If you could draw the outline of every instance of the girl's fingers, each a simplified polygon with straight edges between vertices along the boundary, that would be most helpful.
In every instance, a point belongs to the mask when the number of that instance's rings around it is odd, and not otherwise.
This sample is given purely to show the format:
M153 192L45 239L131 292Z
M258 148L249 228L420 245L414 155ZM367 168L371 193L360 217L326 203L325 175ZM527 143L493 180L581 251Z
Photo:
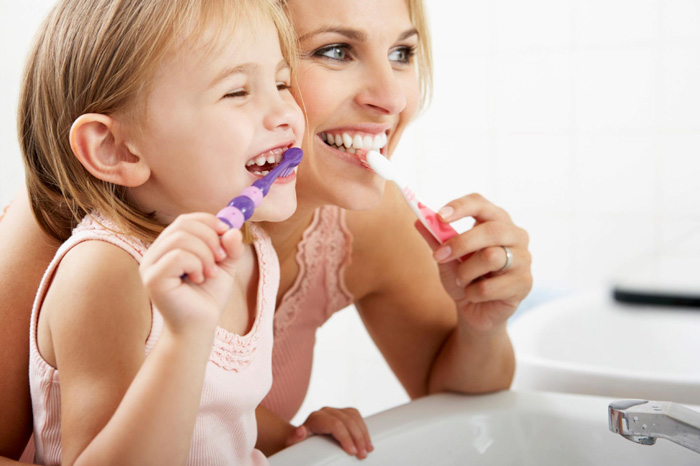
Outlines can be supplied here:
M506 211L496 206L479 194L474 193L452 201L447 204L438 212L441 218L446 222L452 222L467 217L472 217L478 222L496 221L511 222L510 217Z
M221 261L225 256L225 252L221 246L219 236L224 234L228 230L228 226L211 214L203 213L194 213L179 216L176 220L163 231L152 247L159 249L159 243L166 238L179 232L186 232L198 238L210 248L214 257Z
M209 245L199 237L186 230L178 230L157 239L159 245L154 244L151 249L147 252L148 260L144 256L144 261L141 266L152 266L160 261L171 252L180 250L191 254L197 257L202 263L205 276L214 276L218 269L214 253Z
M150 267L141 270L142 279L145 287L153 293L157 294L168 291L180 285L181 281L180 277L184 274L187 274L189 280L196 284L204 282L204 270L202 262L199 257L189 252L182 250L172 250L167 253L157 262Z

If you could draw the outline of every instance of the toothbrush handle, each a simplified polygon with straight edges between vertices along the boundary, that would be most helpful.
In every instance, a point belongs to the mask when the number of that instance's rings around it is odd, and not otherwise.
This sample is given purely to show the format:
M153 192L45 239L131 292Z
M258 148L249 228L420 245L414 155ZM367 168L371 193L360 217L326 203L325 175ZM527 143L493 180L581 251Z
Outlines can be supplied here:
M422 215L422 219L421 220L423 224L430 232L437 241L442 244L451 238L457 235L459 233L449 224L441 221L436 213L422 203L417 202L417 206Z

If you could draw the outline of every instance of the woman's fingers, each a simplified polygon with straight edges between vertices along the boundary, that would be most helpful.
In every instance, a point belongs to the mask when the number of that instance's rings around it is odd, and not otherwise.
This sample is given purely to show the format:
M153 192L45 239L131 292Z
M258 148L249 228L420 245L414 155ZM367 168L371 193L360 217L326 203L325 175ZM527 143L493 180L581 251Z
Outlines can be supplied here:
M368 452L372 452L373 448L366 425L359 412L353 408L339 409L326 407L311 414L304 424L310 432L317 434L325 434L333 436L340 444L344 451L351 455L356 456L361 459L366 457Z
M493 246L481 250L474 253L464 260L457 268L457 286L463 286L469 284L476 279L491 274L495 274L511 272L515 272L519 269L526 268L529 270L531 263L531 257L529 251L525 249L513 247L508 248L511 255L510 264L506 270L502 270L508 261L507 253L504 247L500 246Z
M433 253L435 260L442 264L478 251L491 247L507 246L511 248L523 247L526 248L529 241L527 233L522 229L510 223L495 221L477 224L473 228L450 239Z
M495 205L478 193L474 193L452 201L447 204L438 212L444 221L451 222L467 217L473 217L477 222L498 221L511 222L510 217L506 211Z
M465 287L464 292L464 301L471 303L482 303L517 299L518 301L528 294L532 286L532 276L527 272L522 274L508 274L498 275L483 279L474 281Z

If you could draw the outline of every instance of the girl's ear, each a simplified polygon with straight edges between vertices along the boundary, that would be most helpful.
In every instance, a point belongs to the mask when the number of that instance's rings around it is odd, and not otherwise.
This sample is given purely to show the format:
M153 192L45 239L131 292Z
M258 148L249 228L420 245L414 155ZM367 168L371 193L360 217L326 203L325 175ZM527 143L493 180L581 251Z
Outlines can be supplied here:
M132 146L125 141L121 132L122 128L118 121L111 117L101 114L83 114L75 120L70 131L70 145L75 155L83 166L96 178L118 185L129 187L136 187L145 183L150 177L150 169L144 158L137 153Z

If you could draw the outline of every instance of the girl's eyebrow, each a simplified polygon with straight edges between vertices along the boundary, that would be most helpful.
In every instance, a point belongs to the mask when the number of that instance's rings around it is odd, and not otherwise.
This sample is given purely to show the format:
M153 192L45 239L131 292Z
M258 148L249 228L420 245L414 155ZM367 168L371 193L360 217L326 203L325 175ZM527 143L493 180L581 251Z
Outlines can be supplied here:
M261 66L257 63L251 62L225 68L218 73L209 86L209 88L215 87L218 83L235 74L245 74L249 75L255 73ZM284 58L276 65L276 72L290 68L290 66Z
M342 35L352 40L358 41L362 41L366 40L367 36L365 32L347 28L332 26L326 26L314 30L300 36L298 40L302 42L310 37L320 34L329 33L334 33ZM401 41L418 34L417 28L412 28L405 31L399 35L397 40Z

